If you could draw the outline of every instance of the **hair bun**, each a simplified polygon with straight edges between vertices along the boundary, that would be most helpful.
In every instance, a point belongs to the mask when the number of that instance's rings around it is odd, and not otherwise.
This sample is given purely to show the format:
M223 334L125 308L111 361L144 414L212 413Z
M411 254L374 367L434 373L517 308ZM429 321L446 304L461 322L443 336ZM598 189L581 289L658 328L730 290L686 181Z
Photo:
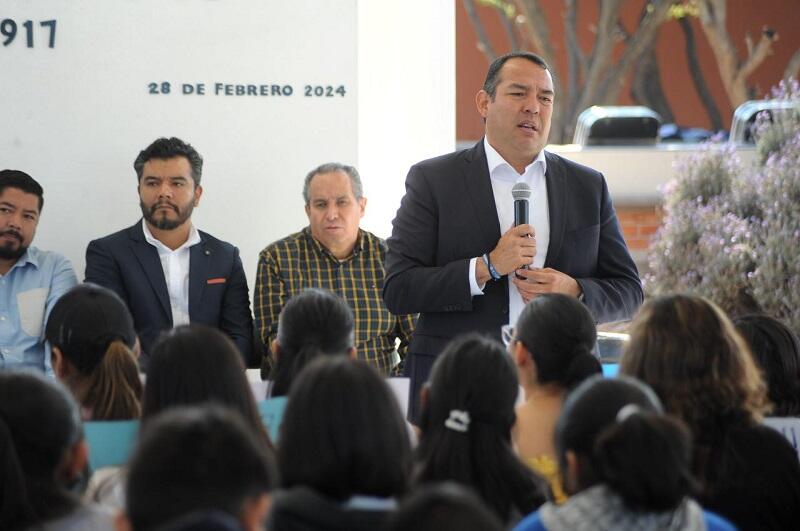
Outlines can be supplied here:
M596 374L602 374L602 368L598 358L594 356L586 345L581 344L575 346L572 352L573 355L571 361L566 370L565 375L565 384L569 389L577 385L587 378Z

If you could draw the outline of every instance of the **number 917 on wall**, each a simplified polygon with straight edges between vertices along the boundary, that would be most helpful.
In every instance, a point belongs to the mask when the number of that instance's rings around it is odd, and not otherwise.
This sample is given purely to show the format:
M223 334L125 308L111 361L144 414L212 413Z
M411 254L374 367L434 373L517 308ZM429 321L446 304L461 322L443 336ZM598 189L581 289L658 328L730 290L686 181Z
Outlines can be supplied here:
M20 23L10 18L0 18L0 39L4 48L12 45L18 37L25 40L27 48L42 47L46 41L48 48L54 48L55 44L56 30L56 19L40 21L36 24L31 19Z

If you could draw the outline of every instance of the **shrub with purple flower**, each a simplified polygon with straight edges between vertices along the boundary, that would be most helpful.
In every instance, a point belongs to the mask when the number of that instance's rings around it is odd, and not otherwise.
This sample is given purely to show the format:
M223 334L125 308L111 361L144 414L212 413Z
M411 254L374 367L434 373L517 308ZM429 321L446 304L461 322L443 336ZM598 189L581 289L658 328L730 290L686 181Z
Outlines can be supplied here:
M687 292L709 297L734 316L760 309L787 322L795 331L800 333L800 91L796 82L783 83L773 91L772 97L794 102L792 108L772 112L771 116L759 115L754 130L759 155L753 165L744 165L732 145L712 142L676 165L677 177L664 188L666 214L649 250L650 272L644 280L649 295L679 292Z

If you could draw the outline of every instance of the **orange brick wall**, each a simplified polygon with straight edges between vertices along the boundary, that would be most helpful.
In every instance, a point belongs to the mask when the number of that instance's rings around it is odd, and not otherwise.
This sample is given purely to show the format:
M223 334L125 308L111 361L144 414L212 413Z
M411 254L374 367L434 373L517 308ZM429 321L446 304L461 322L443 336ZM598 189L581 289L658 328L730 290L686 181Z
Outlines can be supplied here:
M622 227L624 237L630 250L634 255L642 256L646 253L651 239L660 225L662 217L662 209L660 205L644 206L622 206L618 205L616 208L618 218Z

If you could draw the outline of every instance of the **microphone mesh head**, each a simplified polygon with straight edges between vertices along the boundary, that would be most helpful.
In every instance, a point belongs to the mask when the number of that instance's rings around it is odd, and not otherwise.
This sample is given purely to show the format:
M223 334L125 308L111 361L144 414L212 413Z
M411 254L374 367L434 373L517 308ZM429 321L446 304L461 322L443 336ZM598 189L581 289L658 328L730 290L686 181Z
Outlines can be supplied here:
M528 184L524 182L519 182L514 184L511 191L512 195L515 200L529 200L532 190Z

